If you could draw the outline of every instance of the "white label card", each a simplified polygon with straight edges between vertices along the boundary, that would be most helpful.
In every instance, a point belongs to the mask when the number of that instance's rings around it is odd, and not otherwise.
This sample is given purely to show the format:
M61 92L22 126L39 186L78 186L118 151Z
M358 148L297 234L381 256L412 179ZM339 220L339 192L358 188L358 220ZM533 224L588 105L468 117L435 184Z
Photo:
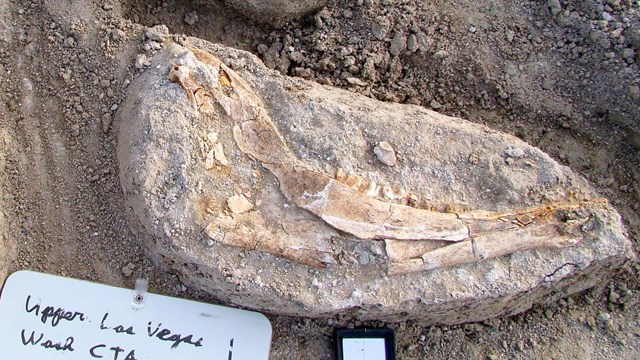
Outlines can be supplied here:
M0 297L0 339L2 359L13 360L71 359L134 360L268 360L272 333L271 324L265 316L258 313L146 293L142 305L136 305L133 298L136 292L131 289L125 289L28 271L20 271L11 275L6 281Z

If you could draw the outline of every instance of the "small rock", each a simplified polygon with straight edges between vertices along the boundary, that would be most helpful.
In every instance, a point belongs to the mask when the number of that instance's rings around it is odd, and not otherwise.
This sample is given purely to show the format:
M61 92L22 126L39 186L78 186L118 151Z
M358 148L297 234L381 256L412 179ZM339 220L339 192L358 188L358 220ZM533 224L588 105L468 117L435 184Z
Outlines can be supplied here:
M297 51L295 51L290 53L289 54L289 59L299 64L303 62L304 58L304 57L301 52Z
M595 317L591 316L588 316L586 320L586 322L588 326L591 330L593 330L597 329L597 323Z
M510 43L513 42L515 35L514 31L510 29L508 29L505 34L508 42Z
M198 18L197 12L195 10L193 11L189 12L185 15L184 20L185 23L191 26L193 25L197 22Z
M608 299L608 301L615 304L619 303L620 297L620 296L612 287L609 292Z
M450 54L445 50L439 50L433 54L433 57L436 59L441 59L446 57Z
M235 214L240 214L249 211L253 208L253 204L242 194L236 194L228 199L227 203L231 211Z
M259 46L258 44L257 50L259 54L263 54L266 53L269 48L266 44L260 44Z
M516 158L518 159L521 158L525 157L525 151L519 148L508 148L504 152L507 157Z
M103 4L102 7L103 10L108 11L112 10L113 9L113 5L109 4Z
M106 79L102 79L104 80L100 80L99 85L103 88L108 88L111 84L110 80Z
M598 315L598 319L603 322L604 322L608 321L611 317L611 315L609 313L603 312Z
M477 27L474 25L470 25L468 32L473 34L474 33L477 31Z
M429 104L432 109L436 110L441 108L443 106L437 100L433 99L434 100L431 100L430 104Z
M374 149L374 153L380 162L388 166L393 166L397 163L397 159L395 151L391 145L386 141L381 141Z
M145 37L150 40L155 41L162 42L164 39L164 37L169 35L169 30L166 25L156 25L155 27L149 28L145 31Z
M76 43L76 40L72 37L70 36L66 38L64 42L64 46L70 48L75 47Z
M635 58L635 52L633 49L629 48L624 48L626 49L623 49L621 54L624 60L631 64L634 60Z
M359 86L364 87L368 85L367 83L355 77L348 77L346 80L349 84Z
M112 122L112 119L111 114L107 113L105 113L101 118L101 127L103 132L106 133L108 132Z
M552 15L555 16L562 12L562 8L561 4L559 0L549 0L547 3L547 5Z
M131 277L135 269L135 265L132 263L128 263L128 265L121 269L123 276L125 276L127 278Z
M410 34L407 40L407 50L412 53L417 51L419 48L417 38L415 34Z
M609 22L613 20L612 16L607 12L605 11L604 13L603 11L601 15L602 19L603 20Z
M136 59L135 66L138 69L143 69L150 66L151 65L151 61L147 58L145 54L139 54Z

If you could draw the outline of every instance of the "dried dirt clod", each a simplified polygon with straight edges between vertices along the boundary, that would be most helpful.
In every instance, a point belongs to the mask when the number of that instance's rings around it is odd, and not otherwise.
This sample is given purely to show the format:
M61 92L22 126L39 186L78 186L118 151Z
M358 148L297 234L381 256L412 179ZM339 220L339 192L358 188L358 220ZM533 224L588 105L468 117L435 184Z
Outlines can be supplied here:
M374 149L374 153L380 162L388 166L393 166L397 163L397 159L395 151L389 142L385 141L381 141Z
M169 30L167 26L165 25L158 25L151 28L148 28L145 32L145 37L150 40L160 42L164 41L164 39L168 34L169 36Z
M244 213L253 209L254 205L242 194L236 194L228 199L227 203L231 211L235 214L240 214Z

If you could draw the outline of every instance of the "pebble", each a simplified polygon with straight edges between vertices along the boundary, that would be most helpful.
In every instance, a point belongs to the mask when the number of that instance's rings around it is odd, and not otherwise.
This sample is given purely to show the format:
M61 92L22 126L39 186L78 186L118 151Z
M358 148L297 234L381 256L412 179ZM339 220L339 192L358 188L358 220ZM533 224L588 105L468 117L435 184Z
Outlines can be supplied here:
M391 145L391 144L386 141L382 141L373 149L374 153L378 160L384 164L388 166L393 166L397 163L397 159L395 151Z
M407 40L407 50L412 53L417 51L419 49L418 42L417 38L415 34L410 34Z
M106 79L102 79L104 80L100 80L99 85L103 88L108 88L111 84L110 80Z
M431 108L436 110L441 108L443 106L437 100L433 99L434 100L431 100L430 104L429 104Z
M135 269L135 265L131 262L121 270L124 277L125 276L127 278L131 277Z
M184 20L185 23L191 26L193 25L197 22L198 18L197 12L195 10L193 11L189 12L185 15Z
M237 194L227 199L227 203L229 207L234 214L240 214L249 211L253 208L253 204L242 194Z
M446 57L450 54L445 50L438 50L438 51L434 53L433 57L436 59L441 59Z
M103 132L106 133L108 132L112 122L112 118L110 114L109 113L105 113L101 118L101 127Z
M602 20L609 22L613 20L612 16L607 12L602 12L601 16L602 18Z
M257 50L259 54L263 54L266 53L269 48L266 44L260 44L259 46L258 44Z

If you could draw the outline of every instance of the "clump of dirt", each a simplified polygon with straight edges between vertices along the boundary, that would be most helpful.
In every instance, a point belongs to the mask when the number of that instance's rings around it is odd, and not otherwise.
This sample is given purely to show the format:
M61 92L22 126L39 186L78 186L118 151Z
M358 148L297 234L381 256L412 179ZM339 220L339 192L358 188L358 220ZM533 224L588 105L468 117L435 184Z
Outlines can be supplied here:
M31 269L122 286L131 285L133 277L149 277L153 292L212 300L182 285L176 276L159 271L143 250L140 239L129 228L124 217L124 202L117 176L113 117L132 78L145 67L144 54L153 51L140 25L166 24L173 33L184 33L256 53L270 66L288 74L339 86L383 100L421 104L449 115L458 115L516 135L552 155L574 171L585 175L622 213L632 239L637 243L640 233L640 80L638 71L640 3L628 0L542 1L497 2L464 0L416 2L400 0L373 0L333 1L321 12L277 31L254 24L217 0L115 1L75 1L32 0L0 2L0 199L0 240L17 242L18 258L10 270ZM388 325L397 331L399 358L583 358L637 358L640 353L639 270L636 265L609 284L599 284L595 290L509 318L459 326L426 328L414 321ZM359 326L363 323L339 317L329 320L271 317L275 329L272 359L332 359L332 329L341 326Z

